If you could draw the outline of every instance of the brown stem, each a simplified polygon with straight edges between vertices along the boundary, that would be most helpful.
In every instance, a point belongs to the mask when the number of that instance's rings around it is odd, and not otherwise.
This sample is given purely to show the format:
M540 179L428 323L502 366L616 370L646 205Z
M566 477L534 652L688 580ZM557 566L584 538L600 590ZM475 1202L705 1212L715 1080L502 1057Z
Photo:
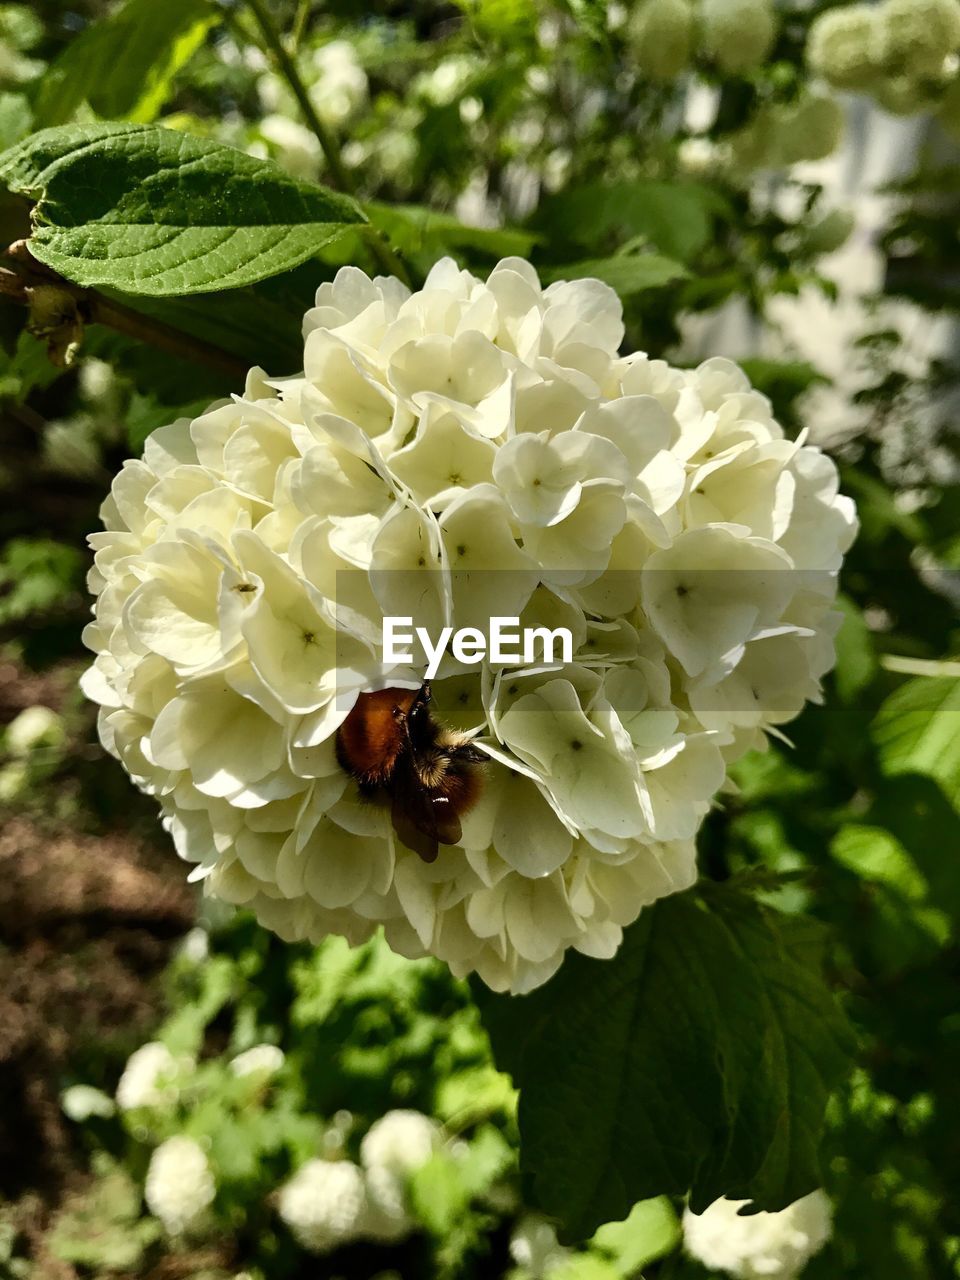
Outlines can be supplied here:
M145 342L178 358L209 367L243 385L247 366L230 353L214 345L181 331L166 323L143 314L92 289L75 285L35 259L30 252L28 241L19 241L8 248L5 255L12 268L0 267L0 294L34 310L39 290L56 290L74 313L73 320L81 333L84 324L102 324L138 341ZM69 325L72 317L63 317Z
M3 411L11 419L35 434L42 436L45 431L47 424L43 417L29 406L25 404L10 403L5 405Z
M161 321L147 316L93 291L87 290L91 323L100 323L136 340L145 342L176 357L202 364L224 374L242 385L246 377L247 365L223 349L187 334Z

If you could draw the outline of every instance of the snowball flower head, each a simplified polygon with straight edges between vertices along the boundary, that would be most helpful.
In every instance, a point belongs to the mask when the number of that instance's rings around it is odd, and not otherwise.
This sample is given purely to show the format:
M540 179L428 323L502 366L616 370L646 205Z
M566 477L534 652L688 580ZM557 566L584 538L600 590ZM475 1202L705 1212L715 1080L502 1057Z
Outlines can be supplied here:
M369 1205L366 1230L373 1238L387 1241L400 1239L410 1231L414 1224L407 1207L406 1185L410 1176L425 1165L440 1145L441 1135L439 1127L430 1117L412 1110L399 1109L388 1112L371 1126L361 1144L360 1154L365 1173Z
M254 1046L232 1058L229 1064L232 1073L238 1076L259 1075L268 1076L273 1074L281 1068L285 1059L283 1051L277 1046L265 1043Z
M333 40L319 47L313 54L313 71L316 79L309 91L310 99L321 118L330 125L341 125L366 101L368 92L368 79L357 58L354 48L348 40Z
M835 88L843 90L859 90L870 86L881 75L873 61L872 52L874 47L878 8L872 4L855 4L828 10L818 15L810 26L806 48L806 60L811 70L825 79Z
M68 1118L78 1123L83 1123L94 1117L104 1118L114 1115L116 1108L113 1100L99 1089L85 1084L76 1084L65 1089L61 1095L61 1107Z
M740 1210L751 1203L720 1198L699 1215L685 1211L683 1219L684 1244L688 1253L709 1268L726 1272L743 1280L761 1280L768 1277L790 1280L799 1275L811 1257L821 1249L831 1235L831 1207L825 1192L818 1190L792 1204L781 1212L741 1215Z
M655 80L671 80L687 68L691 60L695 24L694 9L688 0L645 0L630 21L629 31L631 56L641 73Z
M509 1243L510 1258L523 1270L523 1274L537 1280L544 1280L558 1271L575 1256L573 1252L561 1246L558 1242L555 1228L547 1219L535 1214L525 1214L516 1224Z
M316 136L305 126L283 114L273 113L263 117L258 125L261 136L278 149L280 162L293 176L307 180L316 180L322 162L322 151Z
M65 740L65 731L61 717L54 710L42 705L34 705L24 709L7 726L4 735L3 744L8 753L14 756L26 756L38 748L59 746Z
M299 1243L313 1253L326 1253L362 1235L367 1209L366 1193L363 1176L359 1168L350 1161L326 1161L318 1159L305 1163L279 1193L279 1214Z
M176 1078L181 1072L183 1064L179 1062L165 1045L159 1042L148 1042L138 1048L129 1058L117 1086L115 1098L118 1107L123 1111L146 1107L161 1107L175 1101L177 1096Z
M956 0L885 0L878 8L872 51L874 61L889 72L912 78L935 77L941 72L946 58L960 47L960 3Z
M767 403L734 363L714 359L689 372L620 348L625 333L617 294L595 279L542 286L529 263L507 258L482 280L444 259L418 291L344 267L304 318L304 374L276 381L254 369L242 395L152 433L141 460L127 462L101 512L107 531L93 535L95 616L84 637L97 656L83 687L100 705L100 738L141 788L157 798L176 848L211 895L245 906L288 941L338 933L358 944L380 928L401 955L442 957L459 977L475 970L495 990L527 991L550 978L568 947L609 958L641 908L695 879L694 838L730 763L803 708L833 660L835 578L856 523L831 461L803 440L786 440ZM377 688L419 688L426 658L386 660L383 616L411 617L435 639L443 627L491 629L491 617L519 617L521 627L568 630L572 654L469 663L447 652L431 684L433 709L483 756L478 799L430 863L398 837L389 806L366 800L337 750L339 729L360 697Z
M361 1160L366 1168L385 1167L396 1173L409 1174L424 1166L440 1145L440 1131L438 1125L429 1117L417 1111L398 1109L387 1113L373 1124L361 1142Z
M168 1234L175 1236L187 1234L196 1229L216 1194L215 1180L204 1150L193 1140L181 1134L164 1141L152 1154L146 1177L145 1198L150 1212L160 1220Z
M773 46L777 32L777 19L771 0L703 0L701 15L704 49L722 71L732 74L739 74L761 65Z

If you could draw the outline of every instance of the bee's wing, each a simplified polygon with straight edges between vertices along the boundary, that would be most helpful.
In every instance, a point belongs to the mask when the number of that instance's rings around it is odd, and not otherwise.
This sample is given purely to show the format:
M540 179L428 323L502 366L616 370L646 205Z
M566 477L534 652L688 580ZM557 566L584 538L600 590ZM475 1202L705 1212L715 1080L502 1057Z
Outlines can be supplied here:
M412 797L401 795L395 792L392 801L391 818L396 835L405 846L417 854L424 862L431 863L438 859L439 839L427 829L421 817L412 812L414 805Z
M403 757L394 774L392 792L391 817L395 832L404 844L419 855L426 862L433 862L438 857L438 844L455 844L462 838L460 821L449 800L432 792L421 783L408 757Z

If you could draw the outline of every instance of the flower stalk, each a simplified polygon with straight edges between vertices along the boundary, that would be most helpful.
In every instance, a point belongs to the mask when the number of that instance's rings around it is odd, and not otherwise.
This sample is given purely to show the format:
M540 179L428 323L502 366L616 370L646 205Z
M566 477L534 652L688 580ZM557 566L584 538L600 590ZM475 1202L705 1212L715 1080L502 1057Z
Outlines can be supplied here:
M3 255L9 265L0 266L0 295L31 308L29 329L46 342L51 360L61 366L69 363L87 324L102 324L137 341L144 342L180 359L202 364L242 384L246 373L246 365L229 352L137 311L92 289L75 285L33 257L27 241L19 241L9 247Z
M311 100L295 62L283 41L264 0L247 0L247 5L259 28L263 42L296 99L306 122L320 144L336 186L349 195L356 196L356 185L343 160L338 140L333 132L320 116ZM378 228L368 227L368 239L371 249L383 269L409 286L412 282L405 267Z

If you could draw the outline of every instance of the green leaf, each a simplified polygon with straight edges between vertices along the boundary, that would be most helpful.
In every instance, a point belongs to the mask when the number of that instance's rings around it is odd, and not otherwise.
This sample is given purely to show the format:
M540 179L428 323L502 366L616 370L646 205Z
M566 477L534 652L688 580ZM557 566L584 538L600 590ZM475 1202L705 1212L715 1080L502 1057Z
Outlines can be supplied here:
M32 112L27 98L23 93L3 92L0 95L0 147L7 148L13 145L29 133L33 125Z
M680 1224L669 1200L665 1196L642 1201L635 1205L626 1220L608 1223L600 1227L591 1241L591 1246L611 1256L620 1275L634 1276L651 1262L664 1256L673 1250L679 1242L681 1234Z
M182 333L219 347L250 366L258 365L275 377L291 375L303 367L303 343L301 322L304 306L285 306L257 290L247 288L222 293L162 298L133 297L117 295L118 300L130 309L168 325ZM111 290L103 290L110 297Z
M479 228L466 225L449 215L420 206L384 204L370 201L364 207L371 221L401 253L411 256L427 250L436 254L450 248L468 248L498 258L516 255L526 257L540 238L533 232L512 228Z
M147 1249L161 1234L160 1224L150 1219L139 1219L140 1196L128 1172L101 1154L94 1164L99 1176L87 1190L70 1196L54 1222L46 1240L50 1251L56 1258L100 1274L134 1270L139 1266Z
M894 974L914 964L926 962L949 941L952 931L950 914L942 908L946 903L933 893L921 867L911 851L891 832L882 827L863 824L847 824L838 831L830 846L833 858L869 885L859 932L862 943L870 948L879 973Z
M515 1161L515 1152L499 1130L492 1125L484 1125L470 1142L467 1151L457 1160L458 1176L468 1194L472 1197L480 1196L511 1169Z
M36 258L82 286L112 286L124 292L157 296L182 295L242 286L285 271L305 261L350 226L366 221L358 206L349 198L292 178L273 163L209 141L157 127L101 125L44 130L0 157L0 179L13 191L38 200L34 213L36 228L29 245Z
M181 418L193 419L202 415L208 407L207 399L192 400L174 407L135 392L124 418L128 450L133 455L140 455L147 438L152 432Z
M608 1219L625 1217L637 1200L691 1191L695 1211L722 1195L753 1199L759 1208L780 1209L821 1184L818 1154L827 1097L848 1067L849 1029L818 973L809 966L809 928L794 936L793 922L728 887L707 886L660 902L626 932L620 952L609 962L570 956L555 979L527 998L484 997L481 1006L500 1066L511 1071L520 1090L521 1167L532 1204L563 1222L565 1240L583 1239Z
M593 1254L581 1253L560 1260L555 1268L551 1267L550 1274L552 1280L621 1280L623 1273L606 1259Z
M905 849L891 833L881 828L857 824L848 824L840 828L831 845L831 852L838 861L862 877L892 887L904 900L922 902L927 896L926 881Z
M66 604L72 599L82 600L85 559L77 547L47 539L15 538L6 543L0 563L0 624L16 623Z
M410 1175L409 1192L416 1217L435 1235L442 1237L450 1233L460 1218L465 1214L471 1198L471 1192L462 1177L457 1163L444 1153L438 1153Z
M836 638L837 663L834 676L838 692L844 702L849 703L871 682L877 671L878 665L873 636L865 622L862 613L848 596L839 595L836 604L844 615L843 622Z
M920 677L906 682L883 703L873 723L872 736L878 750L882 769L889 775L912 773L924 774L935 779L956 809L960 812L960 680L950 677Z
M45 344L24 329L17 336L17 346L10 357L0 347L0 400L8 398L22 404L34 390L43 389L51 384L65 372L50 361Z
M662 253L681 262L688 262L710 241L714 216L726 212L723 203L713 191L694 183L673 183L658 181L641 181L607 185L593 184L564 192L545 200L538 211L535 224L562 242L570 242L592 250L618 247L630 238L642 237Z
M197 975L198 987L189 1000L181 1002L159 1030L158 1037L175 1055L196 1054L202 1043L206 1027L224 1008L235 994L237 975L233 960L219 954L207 960Z
M39 126L58 125L68 120L85 100L99 115L111 118L129 118L144 122L154 119L168 97L173 77L199 48L212 26L219 20L215 10L204 0L130 0L111 16L94 21L72 41L45 74L35 109Z
M593 259L544 269L542 274L545 281L597 278L612 287L620 296L625 298L650 289L657 288L676 280L689 277L689 272L677 261L655 254L644 254L635 256L620 255L604 259Z

